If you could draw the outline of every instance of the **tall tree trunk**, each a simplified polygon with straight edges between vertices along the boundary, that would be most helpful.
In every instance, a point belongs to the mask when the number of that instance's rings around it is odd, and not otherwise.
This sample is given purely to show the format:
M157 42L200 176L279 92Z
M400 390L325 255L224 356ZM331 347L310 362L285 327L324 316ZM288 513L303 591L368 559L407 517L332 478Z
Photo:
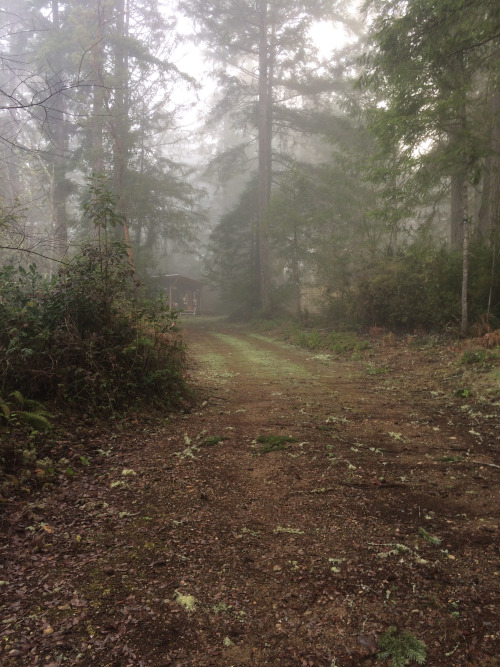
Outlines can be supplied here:
M1 118L2 136L11 146L7 154L2 154L2 174L0 190L0 195L8 206L14 206L17 199L21 197L23 190L22 173L21 164L14 148L18 131L22 124L19 110L15 108L2 111ZM15 2L7 2L5 9L8 13L11 29L8 38L8 54L20 54L28 52L27 44L30 34L25 30L21 15L16 22L14 10ZM10 73L8 67L2 67L0 71L0 80L3 88L8 82Z
M118 209L122 219L124 237L130 265L135 277L135 268L128 223L126 214L127 210L126 184L125 180L128 161L128 92L128 83L129 79L128 64L124 41L128 33L129 11L128 0L116 0L115 8L116 12L116 41L115 64L115 101L112 120L114 145L113 156L113 174L115 190L118 201Z
M478 229L481 239L494 243L495 233L499 228L500 224L499 216L500 212L500 76L496 83L496 88L492 95L491 104L491 120L492 118L490 137L490 157L486 160L481 198L481 205L478 216Z
M302 318L301 289L300 264L299 255L299 240L298 238L299 234L297 225L295 223L293 233L292 267L292 276L295 305L295 311L298 318Z
M468 330L468 279L469 259L468 255L470 230L469 209L468 184L466 179L463 188L463 226L462 243L462 271L461 316L461 334L466 337Z
M460 248L463 236L463 221L464 203L463 199L464 193L464 184L466 179L465 174L465 168L460 168L451 178L451 191L450 236L450 243L453 248Z
M470 221L469 210L468 173L471 166L468 132L468 103L465 96L462 103L461 116L461 121L463 141L463 175L464 173L462 203L463 207L462 246L462 267L461 318L461 334L466 337L468 330L468 288L469 254Z
M485 158L485 162L482 177L479 209L477 215L477 231L479 238L483 241L487 240L490 232L491 212L492 174L492 156Z
M126 125L125 92L128 82L128 73L126 69L126 57L124 49L124 43L126 26L125 15L125 0L116 0L115 4L116 24L114 75L114 97L113 112L111 121L113 138L113 180L121 214L126 210L125 191L124 183L127 159L126 150Z
M491 171L492 175L491 200L490 213L490 237L496 245L500 231L500 76L498 76L496 82L496 89L493 98L493 113L492 115L494 123L492 135L492 145L493 163Z
M61 259L66 254L68 246L67 225L65 163L67 148L65 125L65 98L61 91L63 85L60 79L62 67L61 57L58 52L55 58L54 82L58 91L52 98L52 104L50 112L50 119L52 139L54 146L54 156L52 168L52 199L53 221L53 244L55 257ZM53 27L58 36L61 29L59 10L59 0L52 0L52 15Z
M269 53L268 24L268 0L259 0L260 28L259 51L258 114L258 234L259 285L260 305L263 314L269 314L271 309L270 251L269 246L268 213L271 191L272 135L271 129L272 123L272 97L270 75L270 65L273 56Z
M92 118L90 131L91 154L90 158L92 170L94 174L100 174L104 173L104 119L106 111L106 91L103 71L105 58L104 49L104 27L108 18L106 10L108 6L105 0L104 1L98 0L96 10L96 23L95 40L91 50L92 76L93 89L92 108Z

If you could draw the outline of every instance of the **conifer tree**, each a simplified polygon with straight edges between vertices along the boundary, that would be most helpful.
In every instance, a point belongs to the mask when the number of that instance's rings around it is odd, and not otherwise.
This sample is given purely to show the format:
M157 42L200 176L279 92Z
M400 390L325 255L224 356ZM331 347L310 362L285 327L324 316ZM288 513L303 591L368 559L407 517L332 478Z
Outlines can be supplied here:
M263 0L228 3L223 0L197 0L180 3L185 13L193 18L197 26L199 40L203 42L210 57L219 65L217 72L222 96L214 112L215 118L227 113L240 129L255 133L257 150L257 242L258 254L256 266L259 302L262 313L269 313L271 306L271 267L269 206L279 138L283 141L285 136L280 130L290 129L299 118L304 98L321 90L311 72L315 63L315 53L309 30L314 21L338 17L335 6L325 0Z
M493 112L499 89L498 51L500 44L500 10L495 0L464 1L442 0L438 3L427 0L411 0L410 2L366 3L377 12L371 53L367 56L367 72L364 80L378 103L368 111L371 127L380 142L381 150L374 164L373 174L382 187L387 202L386 217L392 216L396 226L409 217L420 207L448 196L450 211L450 238L452 245L463 247L462 332L467 331L467 298L468 242L471 219L471 194L476 188L483 199L485 212L498 206L500 173L495 173L494 147L497 141L499 120ZM494 224L493 215L486 224ZM494 205L491 197L498 198Z

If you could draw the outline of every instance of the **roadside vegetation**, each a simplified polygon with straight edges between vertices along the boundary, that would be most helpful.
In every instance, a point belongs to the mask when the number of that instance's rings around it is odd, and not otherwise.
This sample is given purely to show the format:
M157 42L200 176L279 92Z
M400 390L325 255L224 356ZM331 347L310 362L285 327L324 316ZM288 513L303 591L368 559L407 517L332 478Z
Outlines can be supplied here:
M58 458L63 460L62 467L50 456L58 438L58 429L65 428L76 418L91 424L104 420L120 421L142 412L177 410L190 397L185 377L185 349L178 327L177 314L161 295L150 295L137 283L124 243L113 233L118 217L113 206L113 200L101 183L92 193L92 203L84 209L95 225L95 236L83 244L70 262L61 265L56 275L49 279L41 274L35 264L4 267L0 273L0 475L4 490L38 480L45 482L59 471L73 475L74 470L66 461L66 452L58 452ZM86 460L85 451L77 457L79 465Z
M292 285L284 284L272 291L273 311L279 320L286 317L286 311L295 313L301 327L319 326L335 332L355 331L366 332L372 327L384 328L395 333L412 334L416 331L430 334L461 335L461 306L462 259L457 249L418 242L404 245L394 252L375 253L360 266L348 272L349 280L346 275L330 275L327 280L328 285L319 290L314 298L294 303ZM500 273L495 270L498 251L479 242L471 245L468 295L469 335L478 336L500 328ZM240 281L228 279L226 275L223 291L230 316L236 319L245 320L259 317L252 300L241 288ZM284 238L277 238L277 247L284 242Z

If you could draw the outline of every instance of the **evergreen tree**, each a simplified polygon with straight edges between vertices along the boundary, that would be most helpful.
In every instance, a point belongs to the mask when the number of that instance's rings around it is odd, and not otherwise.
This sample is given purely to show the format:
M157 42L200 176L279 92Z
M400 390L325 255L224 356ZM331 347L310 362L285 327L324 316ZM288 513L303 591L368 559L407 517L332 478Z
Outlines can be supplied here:
M257 228L258 217L257 198L257 183L253 178L243 193L237 205L222 217L210 236L203 267L205 277L219 289L223 306L227 312L243 318L247 318L258 313L260 307L256 267L258 261Z
M424 204L439 201L447 192L450 204L450 237L453 245L463 245L462 330L467 330L467 299L468 241L472 210L469 204L472 188L483 183L482 194L486 210L495 210L490 197L498 197L498 173L494 173L492 150L498 137L498 118L491 114L498 92L498 50L500 39L500 10L493 0L468 1L442 0L438 3L427 0L404 2L368 3L378 11L373 38L373 50L367 59L368 67L364 82L376 95L376 105L369 110L370 125L380 142L381 150L372 172L380 184L390 184L382 188L387 204L385 211L396 227Z
M88 117L86 126L90 129L91 143L87 142L85 154L90 167L97 161L112 176L127 245L130 253L132 244L139 246L142 241L151 249L159 237L174 239L183 237L186 242L193 241L198 221L198 194L188 180L187 170L164 154L164 143L166 135L175 131L177 109L170 99L173 89L180 84L195 84L192 80L181 73L169 58L176 42L175 21L164 18L157 2L115 0L102 25L98 23L96 29L102 31L104 43L107 47L104 54L100 49L96 55L100 64L98 71L94 66L96 104ZM99 115L102 110L101 85L109 92L104 101L104 117Z
M82 235L81 222L74 223L71 217L76 203L71 197L76 190L76 183L89 173L109 175L118 199L124 234L130 229L128 246L148 240L151 247L160 234L193 241L199 218L198 194L189 181L188 171L166 155L166 132L172 144L177 122L175 104L171 99L173 89L181 83L194 85L194 81L180 72L172 62L172 52L175 46L175 20L165 18L156 2L141 0L36 0L34 10L31 3L19 3L2 17L4 29L0 41L8 47L4 52L5 76L0 82L0 111L8 124L2 127L3 151L13 153L6 182L12 206L18 193L40 204L46 202L45 213L51 229L53 256L62 257L68 245L68 230L74 238ZM22 170L14 168L22 162L16 156L23 150ZM41 213L37 217L37 230L41 229ZM140 205L148 203L144 216Z
M315 20L325 20L337 15L331 3L324 0L263 0L228 3L223 0L180 2L186 14L193 17L198 26L198 37L206 46L208 55L218 64L217 74L223 95L214 111L215 119L227 113L235 125L255 134L257 150L257 236L258 258L256 268L260 309L267 314L271 307L271 268L269 207L274 172L277 164L278 144L286 145L285 129L290 134L293 119L298 120L305 95L318 93L321 88L311 73L317 62L309 30Z

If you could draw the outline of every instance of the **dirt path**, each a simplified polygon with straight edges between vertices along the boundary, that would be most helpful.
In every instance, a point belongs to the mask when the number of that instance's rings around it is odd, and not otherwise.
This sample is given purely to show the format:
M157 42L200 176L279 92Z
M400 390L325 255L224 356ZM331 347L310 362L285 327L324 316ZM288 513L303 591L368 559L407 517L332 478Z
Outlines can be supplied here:
M453 351L434 348L418 349L400 343L340 359L304 352L224 323L187 322L193 381L200 387L200 406L190 414L169 417L161 427L141 428L123 438L110 431L107 445L81 442L91 454L91 469L68 484L10 510L0 593L4 593L2 665L130 665L323 667L391 664L377 658L379 638L393 625L425 642L428 666L500 665L499 605L500 595L499 507L500 441L499 404L493 400L472 401L453 396L458 380Z

